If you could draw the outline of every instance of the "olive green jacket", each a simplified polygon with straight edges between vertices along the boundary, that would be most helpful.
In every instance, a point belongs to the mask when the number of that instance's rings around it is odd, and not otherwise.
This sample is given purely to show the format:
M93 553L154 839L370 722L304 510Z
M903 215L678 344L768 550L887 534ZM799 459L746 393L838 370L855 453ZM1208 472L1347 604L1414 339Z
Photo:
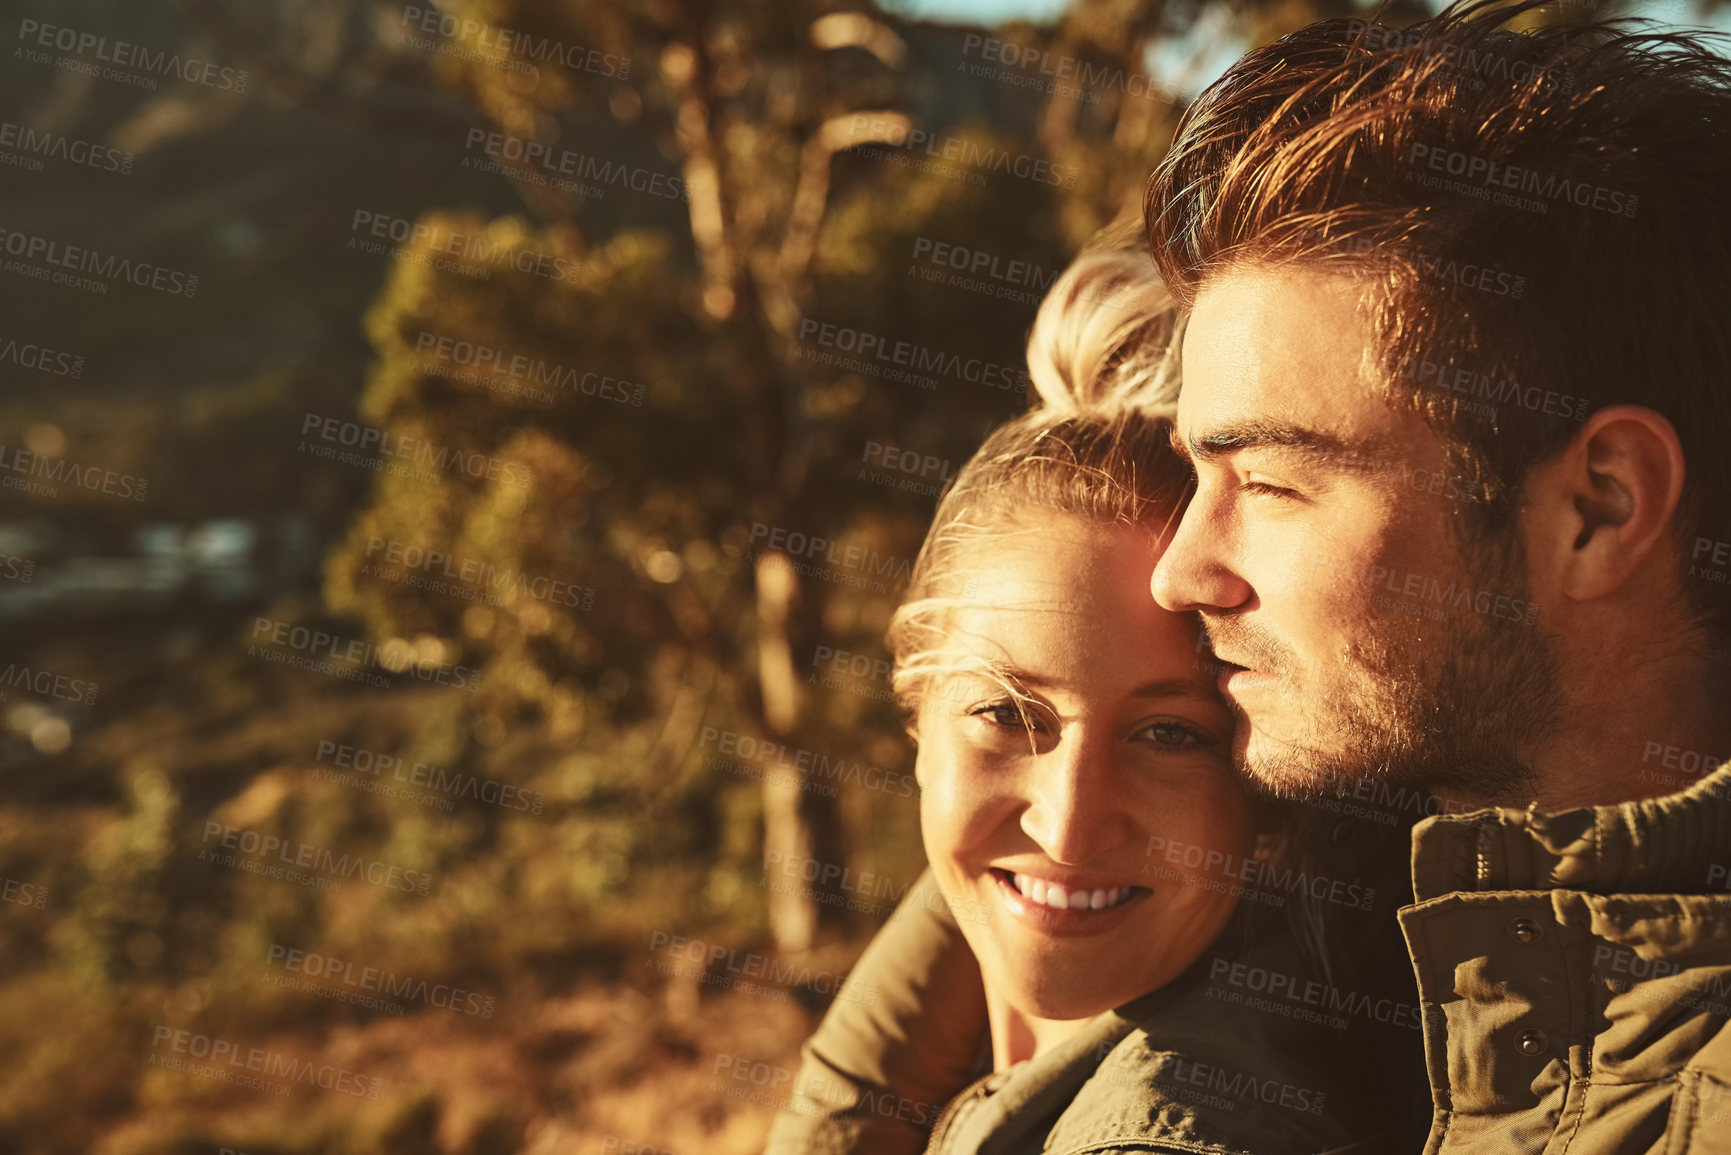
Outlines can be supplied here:
M1731 767L1676 795L1552 814L1508 808L1426 818L1412 830L1413 902L1398 912L1417 986L1420 1032L1390 1035L1379 1058L1398 1065L1407 1040L1421 1038L1433 1106L1426 1155L1526 1152L1575 1155L1634 1152L1668 1155L1731 1153L1731 829ZM863 1146L834 1140L834 1121L849 1114L834 1098L821 1106L790 1103L771 1137L771 1154L917 1151L924 1134L906 1122L872 1131ZM893 1051L903 1056L896 1075L931 1101L960 1086L953 1055L930 1062L915 1019L898 1032L857 1032L843 1048L822 1055L832 1078L847 1083L864 1053ZM924 909L914 912L947 950L930 952L954 967L967 948L952 924ZM1295 1150L1271 1135L1248 1138L1249 1151ZM808 1067L824 1049L828 1020L806 1050ZM1324 1114L1352 1106L1350 1096L1329 1098ZM1160 1150L1110 1145L1087 1150Z
M934 1155L1167 1152L1304 1152L1381 1150L1343 1101L1352 1095L1340 1034L1327 1027L1210 1000L1206 965L1148 995L1091 1021L1084 1030L1033 1059L981 1079L955 1098L938 1122L927 1150ZM1300 966L1286 938L1237 956L1248 964L1289 971Z
M1347 1055L1352 1039L1322 1017L1272 1013L1258 1000L1237 1000L1210 976L1226 960L1267 973L1310 973L1282 920L1243 906L1207 954L1167 986L1093 1019L1077 1034L1027 1062L961 1084L987 1062L978 1045L986 1035L978 973L958 929L935 895L928 871L853 973L872 975L880 996L877 1006L837 1005L807 1045L792 1097L778 1118L768 1149L774 1155L904 1155L924 1149L938 1155L1147 1152L1380 1151L1352 1100L1356 1091ZM919 1033L919 1000L910 981L941 1006L947 1031ZM955 1010L964 1006L972 1017L958 1029Z
M1592 1155L1617 1152L1705 1155L1731 1151L1731 903L1726 877L1731 858L1731 770L1722 770L1683 792L1651 800L1555 813L1502 809L1428 819L1413 829L1414 904L1400 911L1424 1013L1424 1040L1434 1108L1426 1155L1519 1151Z

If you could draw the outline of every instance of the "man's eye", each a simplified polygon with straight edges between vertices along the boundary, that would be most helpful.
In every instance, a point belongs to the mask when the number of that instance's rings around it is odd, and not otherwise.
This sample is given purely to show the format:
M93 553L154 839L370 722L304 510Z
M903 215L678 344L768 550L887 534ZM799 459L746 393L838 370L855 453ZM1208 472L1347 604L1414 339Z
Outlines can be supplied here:
M1196 728L1176 721L1161 721L1144 728L1141 733L1157 745L1173 748L1199 748L1209 744L1208 737Z
M1252 481L1244 481L1239 485L1242 492L1258 495L1292 498L1297 496L1296 491L1264 482Z

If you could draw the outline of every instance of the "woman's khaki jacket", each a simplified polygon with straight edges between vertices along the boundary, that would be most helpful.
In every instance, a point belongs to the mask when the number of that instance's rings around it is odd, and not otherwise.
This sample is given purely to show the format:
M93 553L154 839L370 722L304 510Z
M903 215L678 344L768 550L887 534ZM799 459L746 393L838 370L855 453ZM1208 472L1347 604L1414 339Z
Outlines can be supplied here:
M1622 1155L1731 1155L1731 769L1730 764L1681 792L1647 800L1552 813L1508 808L1427 817L1411 830L1412 902L1397 913L1417 991L1418 1030L1391 1041L1386 1061L1398 1063L1407 1047L1423 1052L1431 1101L1428 1135L1416 1135L1403 1149L1428 1155ZM883 1128L860 1147L817 1137L827 1126L813 1110L798 1125L777 1125L771 1152L916 1151L920 1136ZM834 1080L860 1070L857 1056L871 1049L923 1053L924 1046L896 1047L894 1027L872 1039L856 1031L846 1053L825 1052L826 1039L814 1038L806 1063L829 1066ZM941 1061L898 1073L937 1087L956 1073ZM1272 1134L1241 1131L1239 1141L1255 1152L1295 1150ZM1157 1150L1106 1143L1086 1150ZM1301 1004L1287 991L1270 1005Z
M944 1004L946 1025L955 1026L947 1000L980 1003L977 970L969 982L944 944L964 944L950 918L929 914L930 873L911 891L903 906L854 973L872 973L880 1003L831 1016L805 1047L801 1075L770 1139L770 1155L894 1154L925 1150L937 1155L1144 1152L1306 1152L1383 1150L1366 1139L1347 1063L1348 1036L1324 1016L1272 1009L1257 1000L1237 1000L1212 974L1231 964L1282 974L1306 974L1306 965L1285 929L1246 931L1250 919L1236 917L1206 955L1168 986L1091 1020L1081 1032L1034 1059L977 1079L952 1099L948 1094L980 1065L979 1033L949 1031L929 1047L875 1046L874 1035L904 1036L924 1000ZM922 989L901 986L911 968ZM886 966L885 950L894 950L902 965Z
M1330 1029L1211 1000L1207 967L1201 967L1166 987L1092 1021L1083 1032L1033 1060L982 1079L955 1098L938 1121L927 1150L935 1155L1137 1152L1315 1152L1377 1149L1375 1141L1349 1124L1351 1090L1339 1039ZM1240 962L1292 970L1297 960L1263 950Z

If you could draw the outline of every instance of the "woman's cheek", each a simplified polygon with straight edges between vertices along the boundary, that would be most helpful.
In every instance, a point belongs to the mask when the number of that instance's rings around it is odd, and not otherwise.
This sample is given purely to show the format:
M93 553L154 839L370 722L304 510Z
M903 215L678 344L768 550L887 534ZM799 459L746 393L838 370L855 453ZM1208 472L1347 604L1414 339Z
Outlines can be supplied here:
M919 798L922 834L928 859L943 881L950 877L955 847L964 819L958 799L958 776L955 772L953 751L945 741L922 741L916 760L917 776L921 786Z
M990 840L995 810L1002 809L1001 800L994 801L986 767L982 765L977 751L966 743L941 739L934 742L922 742L918 758L922 786L920 800L922 831L928 859L941 873ZM965 862L957 874L970 873L979 863Z
M1197 788L1164 799L1157 820L1149 822L1146 850L1149 868L1154 871L1170 870L1195 885L1200 893L1214 893L1213 888L1199 884L1232 880L1240 874L1254 844L1248 804L1241 790L1229 778L1216 782L1199 783Z

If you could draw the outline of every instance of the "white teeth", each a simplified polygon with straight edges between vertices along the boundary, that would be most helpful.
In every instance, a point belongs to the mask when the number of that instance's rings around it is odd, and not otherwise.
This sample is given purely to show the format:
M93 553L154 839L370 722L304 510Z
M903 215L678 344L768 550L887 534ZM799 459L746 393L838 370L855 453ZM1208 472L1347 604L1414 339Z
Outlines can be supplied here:
M1013 875L1013 883L1017 891L1034 903L1058 910L1101 910L1114 907L1127 900L1131 893L1131 887L1116 887L1068 892L1063 886L1018 873Z

